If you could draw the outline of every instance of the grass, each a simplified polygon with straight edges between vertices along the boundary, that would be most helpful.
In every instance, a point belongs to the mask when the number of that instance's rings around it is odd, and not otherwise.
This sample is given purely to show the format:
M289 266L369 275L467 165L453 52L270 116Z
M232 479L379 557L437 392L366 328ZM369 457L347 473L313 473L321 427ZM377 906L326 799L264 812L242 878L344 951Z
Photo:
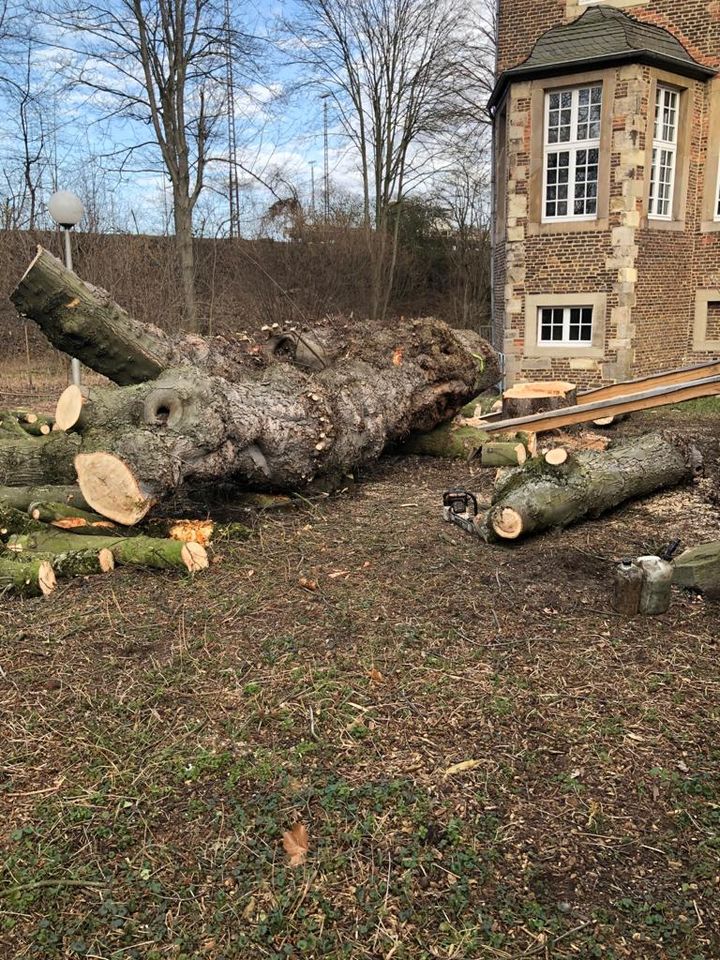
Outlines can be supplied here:
M65 585L50 600L6 601L0 609L0 718L3 747L0 806L3 828L0 957L166 960L324 957L410 960L544 957L715 960L720 954L720 749L718 745L717 608L678 592L666 617L623 621L608 606L611 564L678 534L691 541L720 536L715 500L717 427L712 417L697 411L683 427L705 447L711 474L699 486L633 504L602 520L507 547L482 545L439 520L442 489L458 483L487 495L492 477L473 465L420 460L384 461L348 494L261 521L253 540L217 547L210 572L196 578L127 570ZM310 831L307 865L290 869L282 844L282 834L300 820ZM624 430L673 425L671 414L627 421ZM472 758L473 767L450 774L447 768ZM303 589L300 577L317 580L318 590Z

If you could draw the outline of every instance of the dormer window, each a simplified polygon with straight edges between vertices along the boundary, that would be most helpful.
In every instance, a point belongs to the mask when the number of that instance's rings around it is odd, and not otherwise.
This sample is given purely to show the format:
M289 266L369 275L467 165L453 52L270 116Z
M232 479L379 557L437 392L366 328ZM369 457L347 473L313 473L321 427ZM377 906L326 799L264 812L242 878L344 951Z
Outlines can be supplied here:
M602 84L553 91L546 92L545 107L543 218L544 222L562 220L591 220L597 218L602 99Z

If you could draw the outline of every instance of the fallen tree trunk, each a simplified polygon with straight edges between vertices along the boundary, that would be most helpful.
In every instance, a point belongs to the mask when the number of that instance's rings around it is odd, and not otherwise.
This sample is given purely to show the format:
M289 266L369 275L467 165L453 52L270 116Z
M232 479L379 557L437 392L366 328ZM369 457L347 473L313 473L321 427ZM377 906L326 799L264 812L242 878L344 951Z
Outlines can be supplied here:
M31 442L47 444L31 453L17 482L4 461L25 462L0 446L0 482L30 484L73 480L67 459L74 449L74 467L84 499L93 511L123 524L137 523L153 505L184 483L208 483L225 477L256 488L290 490L305 487L321 476L338 478L381 453L385 446L407 437L413 430L426 431L455 415L467 401L498 381L497 355L482 338L468 331L455 331L433 318L397 322L388 328L364 325L356 338L345 343L336 360L317 373L263 358L261 349L217 339L173 338L133 320L103 292L84 283L41 249L11 297L20 312L36 321L54 344L124 387L94 388L82 395L74 422L80 433L55 433ZM49 477L42 465L52 452L54 473Z
M689 482L702 471L702 462L699 452L679 437L666 434L649 434L602 452L584 451L571 456L561 465L548 465L543 458L532 461L525 466L503 474L495 493L492 506L485 520L486 533L491 537L510 541L552 527L565 527L587 517L594 518L635 497L646 496L656 491Z

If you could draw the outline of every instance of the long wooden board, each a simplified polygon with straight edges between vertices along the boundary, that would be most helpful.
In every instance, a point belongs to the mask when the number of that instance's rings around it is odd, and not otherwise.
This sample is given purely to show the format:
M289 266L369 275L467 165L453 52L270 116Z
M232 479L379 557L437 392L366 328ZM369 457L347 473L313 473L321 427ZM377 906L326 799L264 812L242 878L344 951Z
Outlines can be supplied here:
M490 422L482 428L488 432L515 430L522 427L532 432L542 432L591 421L605 416L629 413L707 396L720 395L720 374L684 383L671 384L625 396L613 397L586 402L559 410L527 416Z
M697 380L720 375L720 359L705 362L662 372L585 391L579 395L584 403L645 392L660 387L693 382Z

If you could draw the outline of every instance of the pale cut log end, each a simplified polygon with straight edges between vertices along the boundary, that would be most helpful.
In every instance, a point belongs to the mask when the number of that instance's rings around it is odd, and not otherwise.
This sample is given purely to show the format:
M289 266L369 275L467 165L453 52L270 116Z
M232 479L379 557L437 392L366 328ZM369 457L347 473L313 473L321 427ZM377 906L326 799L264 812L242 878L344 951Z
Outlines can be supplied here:
M499 538L511 540L516 539L521 535L523 528L523 524L521 516L513 509L506 507L494 513L491 521L493 529Z
M113 571L115 567L115 560L112 551L107 548L102 548L98 554L98 562L101 572L106 573Z
M39 565L38 576L38 585L44 597L49 597L56 587L56 576L49 561L44 561Z
M526 446L529 457L533 458L537 457L538 451L537 433L531 432L527 434Z
M565 448L559 447L549 450L544 457L546 463L552 466L560 466L567 462L568 458L568 452Z
M517 462L519 466L523 465L526 462L528 454L525 445L519 442L515 447L517 456Z
M537 398L562 397L573 392L576 388L575 383L564 381L534 381L519 383L505 391L504 398Z
M29 424L33 424L37 422L39 418L37 414L30 412L24 414L22 418L23 421Z
M55 423L58 429L63 430L70 430L78 423L86 397L85 393L82 388L72 383L62 392L57 402L55 414Z
M201 544L194 542L188 542L183 545L181 552L181 557L189 572L194 573L208 568L209 562L206 549Z
M599 427L606 427L612 425L615 420L615 415L608 416L599 418L592 421L593 425Z
M153 501L142 489L130 468L117 456L103 452L79 454L74 461L81 493L93 511L125 526L135 525L148 513Z

